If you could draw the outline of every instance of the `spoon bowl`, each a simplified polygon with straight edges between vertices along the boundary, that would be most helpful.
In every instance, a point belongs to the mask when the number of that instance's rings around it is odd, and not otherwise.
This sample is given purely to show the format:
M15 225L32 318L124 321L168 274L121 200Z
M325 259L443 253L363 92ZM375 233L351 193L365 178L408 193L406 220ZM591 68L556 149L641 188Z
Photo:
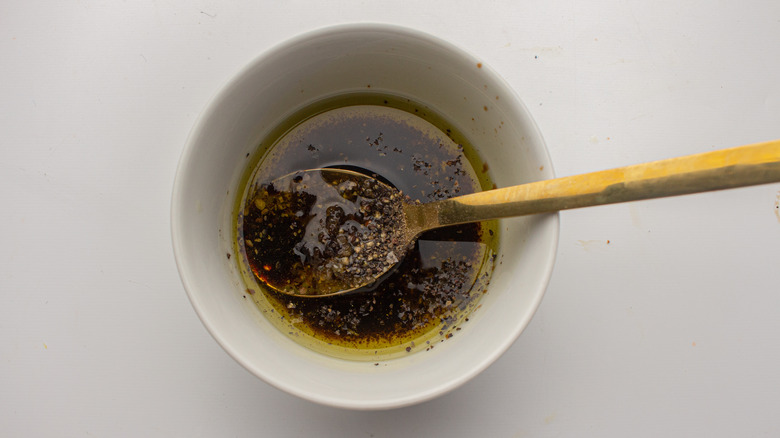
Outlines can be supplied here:
M404 256L416 236L407 234L403 197L399 191L375 178L350 170L328 168L294 172L257 187L252 194L242 217L244 250L249 256L251 268L255 277L274 290L294 296L326 296L367 289L392 270Z

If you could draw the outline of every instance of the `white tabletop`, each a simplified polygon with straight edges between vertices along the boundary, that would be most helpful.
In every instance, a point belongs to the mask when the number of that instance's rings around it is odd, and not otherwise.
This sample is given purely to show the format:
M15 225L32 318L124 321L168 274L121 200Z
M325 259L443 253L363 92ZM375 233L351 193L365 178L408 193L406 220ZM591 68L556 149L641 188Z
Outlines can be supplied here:
M170 244L169 203L175 168L189 129L208 100L230 76L264 50L296 34L330 24L373 21L405 25L447 39L477 55L503 75L529 107L544 134L558 176L780 138L780 1L619 1L430 1L290 1L8 1L0 8L0 436L316 436L339 437L453 436L515 437L536 436L779 436L780 428L780 184L561 213L560 247L552 280L537 315L513 347L487 371L454 392L418 406L382 412L356 412L320 406L280 392L248 373L221 350L199 322L179 281Z

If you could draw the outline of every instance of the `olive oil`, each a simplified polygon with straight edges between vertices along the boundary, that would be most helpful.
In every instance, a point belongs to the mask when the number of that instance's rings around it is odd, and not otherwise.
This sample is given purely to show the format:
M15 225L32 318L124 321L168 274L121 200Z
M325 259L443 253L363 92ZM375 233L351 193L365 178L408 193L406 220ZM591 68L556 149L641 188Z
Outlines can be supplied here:
M372 93L357 93L320 101L292 115L265 139L254 156L250 157L234 212L234 240L238 264L250 298L276 327L301 344L321 353L346 359L378 361L433 348L456 333L479 304L479 298L486 293L499 241L496 221L450 227L424 233L394 272L382 280L373 290L331 297L294 297L275 292L259 281L252 248L245 238L248 217L254 193L257 188L289 173L306 169L334 167L374 174L412 199L427 202L489 189L492 185L485 165L463 135L444 119L426 107L404 98Z

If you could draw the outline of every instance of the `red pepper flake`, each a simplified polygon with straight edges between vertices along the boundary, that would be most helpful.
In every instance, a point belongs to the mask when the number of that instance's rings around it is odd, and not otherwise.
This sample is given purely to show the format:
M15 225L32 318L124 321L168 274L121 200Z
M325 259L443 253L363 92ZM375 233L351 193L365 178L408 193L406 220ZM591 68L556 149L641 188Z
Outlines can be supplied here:
M231 258L231 254L230 253L226 253L226 256L228 260Z
M252 295L256 292L253 289L249 288L247 288L246 291L248 294Z
M405 350L407 351L405 352L409 352L411 351L411 347L409 346L407 346Z
M483 106L483 110L486 111L488 111L488 107L487 106Z
M448 334L444 337L447 339L451 338L454 335L451 333L446 333Z
M478 63L476 64L477 68L482 68L482 63Z
M269 265L264 265L263 268L266 271L271 271L272 267Z

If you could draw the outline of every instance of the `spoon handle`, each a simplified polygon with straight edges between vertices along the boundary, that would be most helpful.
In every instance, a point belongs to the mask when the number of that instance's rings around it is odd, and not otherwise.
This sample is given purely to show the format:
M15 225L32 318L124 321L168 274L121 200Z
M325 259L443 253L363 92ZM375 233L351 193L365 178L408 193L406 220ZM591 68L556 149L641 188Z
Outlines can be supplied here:
M592 206L734 188L776 182L780 182L780 140L766 142L595 172L486 191L419 206L433 208L437 212L421 212L420 217L430 218L420 231L455 224Z

